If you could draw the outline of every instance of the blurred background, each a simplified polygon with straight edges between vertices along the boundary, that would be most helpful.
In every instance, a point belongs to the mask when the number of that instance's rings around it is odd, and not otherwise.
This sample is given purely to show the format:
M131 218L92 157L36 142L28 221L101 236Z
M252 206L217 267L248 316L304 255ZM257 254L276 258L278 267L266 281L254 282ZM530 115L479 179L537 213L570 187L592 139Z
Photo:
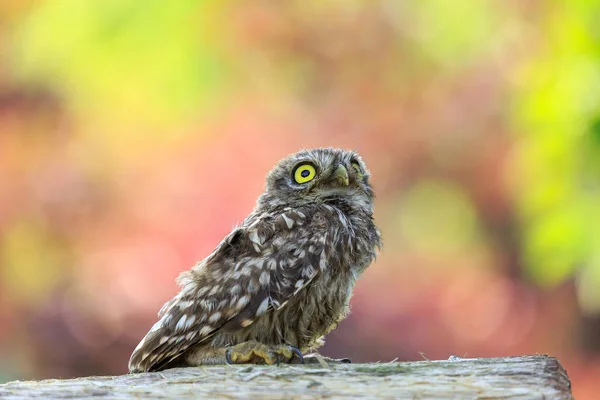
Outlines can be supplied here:
M214 0L160 1L0 0L0 381L125 373L130 352L154 322L159 307L176 293L175 276L209 254L225 235L252 210L270 168L285 155L305 147L330 146L357 149L370 167L377 196L376 217L385 240L384 250L359 281L352 302L353 312L328 339L324 355L353 358L354 362L501 356L545 353L557 356L568 370L577 399L594 399L600 389L600 56L599 3L595 1L513 0L246 1Z

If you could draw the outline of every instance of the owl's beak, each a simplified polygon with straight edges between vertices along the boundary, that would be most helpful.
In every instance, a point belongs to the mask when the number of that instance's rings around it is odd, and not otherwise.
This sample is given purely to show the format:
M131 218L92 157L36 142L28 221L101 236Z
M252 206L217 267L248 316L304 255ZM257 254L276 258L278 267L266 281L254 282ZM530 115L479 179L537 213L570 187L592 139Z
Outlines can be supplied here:
M338 183L342 185L347 186L349 185L349 177L347 169L342 165L340 164L334 172L332 176L332 181L338 180L337 181Z

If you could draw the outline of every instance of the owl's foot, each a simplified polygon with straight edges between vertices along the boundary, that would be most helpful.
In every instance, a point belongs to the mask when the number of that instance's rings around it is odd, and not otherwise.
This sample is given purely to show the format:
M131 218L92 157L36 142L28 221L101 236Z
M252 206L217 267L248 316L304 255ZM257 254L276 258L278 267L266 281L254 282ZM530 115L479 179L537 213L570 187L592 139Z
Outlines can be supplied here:
M300 363L304 363L304 358L300 350L292 346L284 345L268 345L255 341L247 341L228 348L225 353L226 359L229 364L265 364L269 365L278 364L282 362L290 363L294 360Z

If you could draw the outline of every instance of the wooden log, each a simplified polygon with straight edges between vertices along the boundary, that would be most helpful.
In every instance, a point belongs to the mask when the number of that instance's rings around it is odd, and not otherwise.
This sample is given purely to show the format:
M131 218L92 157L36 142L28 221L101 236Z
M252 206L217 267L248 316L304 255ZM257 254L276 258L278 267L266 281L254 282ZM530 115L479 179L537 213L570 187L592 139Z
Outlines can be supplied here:
M205 398L354 398L445 399L572 399L570 382L564 369L556 358L541 355L516 357L463 359L454 356L442 361L399 362L358 364L292 365L267 366L251 365L229 365L171 369L160 372L129 375L34 381L16 381L0 385L0 399L80 399L91 398L114 399L182 399Z

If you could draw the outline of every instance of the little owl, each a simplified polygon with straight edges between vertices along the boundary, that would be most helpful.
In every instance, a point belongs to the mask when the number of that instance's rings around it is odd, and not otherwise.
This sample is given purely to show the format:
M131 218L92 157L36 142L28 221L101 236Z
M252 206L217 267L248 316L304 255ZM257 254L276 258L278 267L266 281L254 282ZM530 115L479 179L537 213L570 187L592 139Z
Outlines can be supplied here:
M159 319L135 349L129 361L129 371L134 372L156 371L177 366L194 366L208 364L223 364L304 362L303 354L314 350L324 344L323 337L335 328L349 313L349 302L356 279L374 259L376 250L381 246L380 234L373 220L373 191L369 182L369 172L361 158L355 152L329 148L303 150L280 161L268 175L264 193L258 198L254 211L220 243L210 255L177 278L182 290L159 311Z

